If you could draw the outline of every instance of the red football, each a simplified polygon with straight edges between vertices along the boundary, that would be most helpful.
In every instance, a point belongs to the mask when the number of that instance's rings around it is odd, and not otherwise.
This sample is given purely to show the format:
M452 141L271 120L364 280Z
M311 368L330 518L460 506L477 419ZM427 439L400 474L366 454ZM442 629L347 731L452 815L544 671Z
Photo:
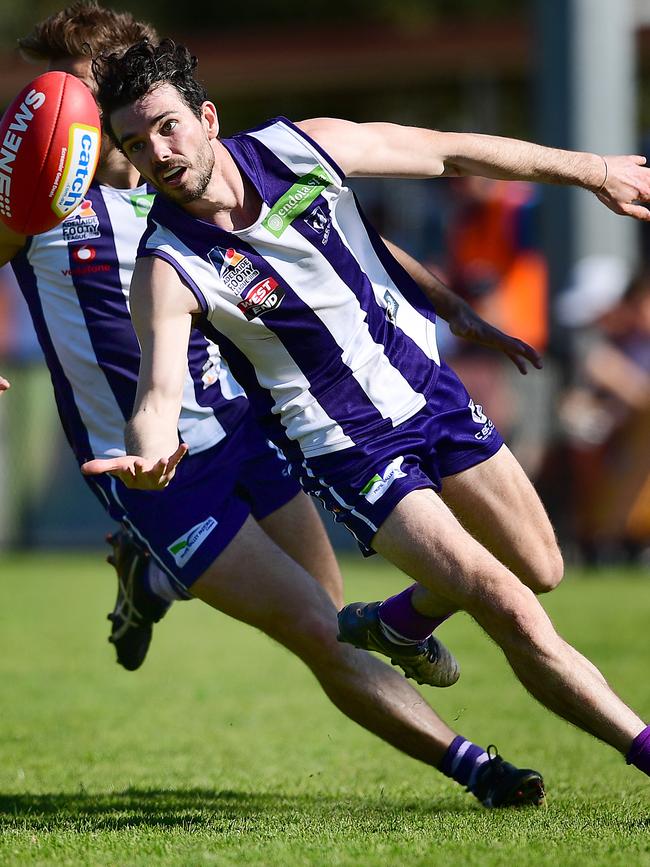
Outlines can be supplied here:
M37 77L20 92L6 111L0 123L0 219L11 229L19 234L30 235L41 233L60 223L83 199L94 174L100 150L101 136L99 113L91 91L76 77L60 71L51 71Z

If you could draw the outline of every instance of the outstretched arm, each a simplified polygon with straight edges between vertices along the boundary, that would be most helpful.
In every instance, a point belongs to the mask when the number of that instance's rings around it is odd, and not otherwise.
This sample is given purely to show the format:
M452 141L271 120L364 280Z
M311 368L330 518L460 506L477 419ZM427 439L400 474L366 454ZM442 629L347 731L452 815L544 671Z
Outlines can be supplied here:
M603 203L614 212L644 220L650 220L650 213L643 203L650 202L650 169L645 167L645 157L636 155L616 155L603 157L596 154L555 149L520 140L480 134L443 132L387 123L358 124L338 119L319 118L303 121L298 125L319 143L349 176L374 176L422 178L444 176L477 175L493 178L578 186L594 192Z
M414 280L440 316L448 322L452 334L467 340L502 352L508 356L523 375L527 373L526 361L539 370L542 366L541 356L532 346L517 338L506 334L484 320L462 299L446 286L430 271L403 250L384 238L386 244L395 257Z
M187 351L192 315L197 306L196 299L167 262L156 257L138 260L131 285L131 314L141 347L141 362L133 416L126 427L125 438L128 454L121 458L89 461L81 467L86 475L111 472L118 476L127 486L148 490L165 488L173 476L176 466L187 450L184 444L179 445L177 430L187 363Z

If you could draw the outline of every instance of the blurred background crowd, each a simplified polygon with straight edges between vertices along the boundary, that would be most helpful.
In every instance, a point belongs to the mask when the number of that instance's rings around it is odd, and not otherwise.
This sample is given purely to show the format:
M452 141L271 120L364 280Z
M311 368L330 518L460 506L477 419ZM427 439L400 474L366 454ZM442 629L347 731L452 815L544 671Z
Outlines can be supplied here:
M496 424L541 493L570 561L594 564L650 559L650 227L612 215L588 192L474 178L430 181L358 181L351 184L380 230L429 266L488 320L544 352L545 368L522 377L508 359L457 340L440 322L440 349ZM196 0L182 18L176 3L108 2L152 21L161 32L189 45L199 58L199 74L220 111L223 136L281 114L297 119L322 115L515 136L558 147L597 152L650 154L650 0L401 0L349 0L322 5L286 0L281 5L255 0L236 5ZM107 521L79 478L59 425L40 351L10 268L0 269L0 373L12 382L12 389L0 399L0 548L97 544ZM38 71L19 58L13 44L37 20L65 4L40 1L21 5L0 1L0 103L5 104Z

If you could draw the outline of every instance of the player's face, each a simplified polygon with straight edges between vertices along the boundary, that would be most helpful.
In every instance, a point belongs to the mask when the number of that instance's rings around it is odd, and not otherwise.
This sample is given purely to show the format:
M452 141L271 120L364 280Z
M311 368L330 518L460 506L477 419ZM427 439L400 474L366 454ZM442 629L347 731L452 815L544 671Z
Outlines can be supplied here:
M111 122L114 132L126 155L142 176L168 197L180 204L188 204L203 196L211 180L215 159L211 141L216 135L216 113L211 103L204 103L202 117L198 118L183 101L173 86L164 84L155 88L139 100L112 113Z

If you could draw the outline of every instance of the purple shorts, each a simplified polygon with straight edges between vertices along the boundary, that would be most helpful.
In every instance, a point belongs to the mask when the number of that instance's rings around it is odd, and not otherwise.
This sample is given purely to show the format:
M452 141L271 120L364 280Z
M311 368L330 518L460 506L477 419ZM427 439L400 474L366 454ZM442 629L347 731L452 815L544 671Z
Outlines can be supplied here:
M503 439L480 406L474 403L457 375L443 361L437 382L426 406L408 420L373 440L341 451L305 460L302 466L292 462L291 471L300 481L305 491L318 499L355 537L363 553L367 556L373 554L372 541L378 529L399 502L412 490L424 488L442 490L444 478L470 468L488 459L502 447Z
M128 526L147 547L181 596L189 596L187 590L221 553L239 531L249 515L261 520L294 498L300 491L300 485L290 476L286 461L268 442L249 413L231 434L211 449L183 458L168 489L158 492L130 490L112 476L88 477L90 486L114 519Z

